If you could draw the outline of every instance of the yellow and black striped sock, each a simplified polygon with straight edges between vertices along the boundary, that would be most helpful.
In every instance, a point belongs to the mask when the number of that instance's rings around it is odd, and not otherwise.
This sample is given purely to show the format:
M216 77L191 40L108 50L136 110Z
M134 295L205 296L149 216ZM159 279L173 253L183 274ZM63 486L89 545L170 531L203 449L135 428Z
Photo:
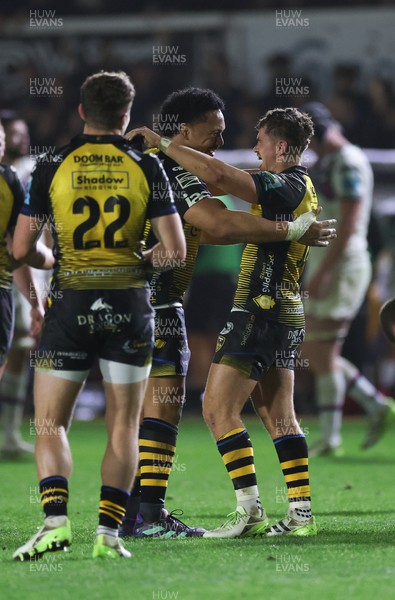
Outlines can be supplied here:
M217 442L217 447L221 455L233 484L235 491L243 488L247 488L257 485L256 474L255 469L253 448L247 431L243 428L239 428L230 431L221 437Z
M304 434L286 436L273 440L284 476L287 487L289 506L296 514L300 519L309 519L311 516L311 499L308 468L308 449Z
M61 476L54 476L48 477L40 481L39 486L41 497L41 503L46 517L67 515L68 489L68 483L67 479Z
M177 427L160 419L144 418L140 433L139 445L140 467L140 487L141 491L140 502L140 513L145 521L154 522L160 518L161 510L164 506L169 476L173 465L178 431Z
M101 488L101 493L99 507L99 525L113 529L117 529L121 524L126 512L126 505L129 498L129 492L121 489L103 485Z

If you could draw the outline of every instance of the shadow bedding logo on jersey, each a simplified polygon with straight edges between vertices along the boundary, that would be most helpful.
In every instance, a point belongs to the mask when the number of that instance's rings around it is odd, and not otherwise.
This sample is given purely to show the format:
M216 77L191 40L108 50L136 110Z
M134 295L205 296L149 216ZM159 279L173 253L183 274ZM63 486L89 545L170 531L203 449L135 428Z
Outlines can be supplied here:
M100 186L104 189L115 186L119 189L129 189L129 173L126 171L119 171L96 170L92 171L72 171L72 189L90 189L94 186Z

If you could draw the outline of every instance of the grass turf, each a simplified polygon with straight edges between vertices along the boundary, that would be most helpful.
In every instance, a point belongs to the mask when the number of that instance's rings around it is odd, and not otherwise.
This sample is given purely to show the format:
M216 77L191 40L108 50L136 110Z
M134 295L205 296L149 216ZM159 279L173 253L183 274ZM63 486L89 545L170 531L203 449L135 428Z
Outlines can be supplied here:
M134 540L124 544L135 554L132 560L91 560L93 535L97 522L100 460L105 446L105 430L103 421L73 423L70 435L75 464L70 486L69 514L73 525L74 542L69 553L47 554L40 562L18 563L11 560L13 551L33 535L42 518L33 460L0 463L2 477L0 567L2 592L10 600L40 600L48 594L57 600L80 599L132 598L136 600L223 600L289 598L293 600L372 599L377 593L381 600L395 597L395 521L393 501L395 456L393 434L389 431L377 446L368 451L358 450L366 426L361 420L347 421L344 428L345 458L311 458L310 467L314 511L319 527L319 535L315 538L205 540L201 539L171 540ZM169 510L183 508L186 523L210 528L218 526L235 505L231 484L208 431L200 420L185 419L181 427L173 472L170 482L167 506ZM254 445L258 478L262 501L272 522L284 516L287 508L285 487L273 445L256 420L245 419ZM307 440L314 439L317 430L315 421L302 421Z

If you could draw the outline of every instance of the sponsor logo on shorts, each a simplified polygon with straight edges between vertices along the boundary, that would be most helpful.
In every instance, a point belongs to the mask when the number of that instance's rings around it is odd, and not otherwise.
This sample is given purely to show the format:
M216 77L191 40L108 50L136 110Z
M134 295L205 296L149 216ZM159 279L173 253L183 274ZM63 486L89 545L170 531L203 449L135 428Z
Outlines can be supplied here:
M122 348L126 353L133 354L139 351L139 349L146 348L151 345L150 344L150 343L146 341L141 341L135 340L132 342L129 340L123 344Z
M290 346L297 346L303 343L305 335L305 330L303 329L296 329L294 330L290 330L288 333L288 340L290 340Z
M102 315L100 313L97 315L77 315L78 325L95 325L95 330L99 330L100 325L106 326L110 329L115 325L126 323L131 323L132 317L131 313L122 313L124 314L119 313L115 314L109 313Z
M243 333L243 337L241 342L241 346L245 346L252 332L255 320L254 316L252 314L249 319L249 321L246 326Z
M57 351L57 355L60 356L65 356L73 360L83 360L87 358L88 357L88 353L79 351L75 352L76 351Z
M113 309L113 307L107 303L103 301L103 298L99 298L91 305L90 310L94 311L97 310L101 310L103 309L108 311L112 311Z
M132 319L132 313L113 313L113 307L105 302L103 298L99 298L91 305L90 309L94 314L77 315L77 322L79 326L89 325L89 333L99 332L100 331L119 331L119 325L126 323L131 323Z
M122 347L123 351L129 354L133 354L137 352L138 350L137 348L133 347L131 347L132 342L128 341L124 343Z

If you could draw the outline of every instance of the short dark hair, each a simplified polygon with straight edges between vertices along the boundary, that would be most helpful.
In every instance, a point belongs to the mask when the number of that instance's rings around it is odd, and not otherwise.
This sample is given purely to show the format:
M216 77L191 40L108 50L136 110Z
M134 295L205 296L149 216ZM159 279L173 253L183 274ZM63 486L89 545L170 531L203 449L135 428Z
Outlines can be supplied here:
M391 342L395 342L395 297L394 299L389 300L381 307L380 312L380 320L383 331L387 339Z
M81 86L80 95L81 103L84 109L87 122L92 124L101 126L107 129L112 129L119 126L119 120L134 100L135 94L135 89L128 76L125 72L121 71L115 72L107 72L103 71L95 74L88 77Z
M162 119L162 123L169 122L174 127L173 132L173 136L177 133L179 125L183 123L194 124L204 122L207 118L207 113L213 111L223 111L225 107L224 103L220 97L214 92L207 88L189 87L172 92L165 100L160 108L160 112Z
M275 137L282 138L286 140L291 148L291 152L301 154L307 148L314 133L314 129L313 122L310 116L301 112L297 109L292 107L286 108L277 108L267 111L265 115L259 119L255 129L259 130L265 126L267 133Z

